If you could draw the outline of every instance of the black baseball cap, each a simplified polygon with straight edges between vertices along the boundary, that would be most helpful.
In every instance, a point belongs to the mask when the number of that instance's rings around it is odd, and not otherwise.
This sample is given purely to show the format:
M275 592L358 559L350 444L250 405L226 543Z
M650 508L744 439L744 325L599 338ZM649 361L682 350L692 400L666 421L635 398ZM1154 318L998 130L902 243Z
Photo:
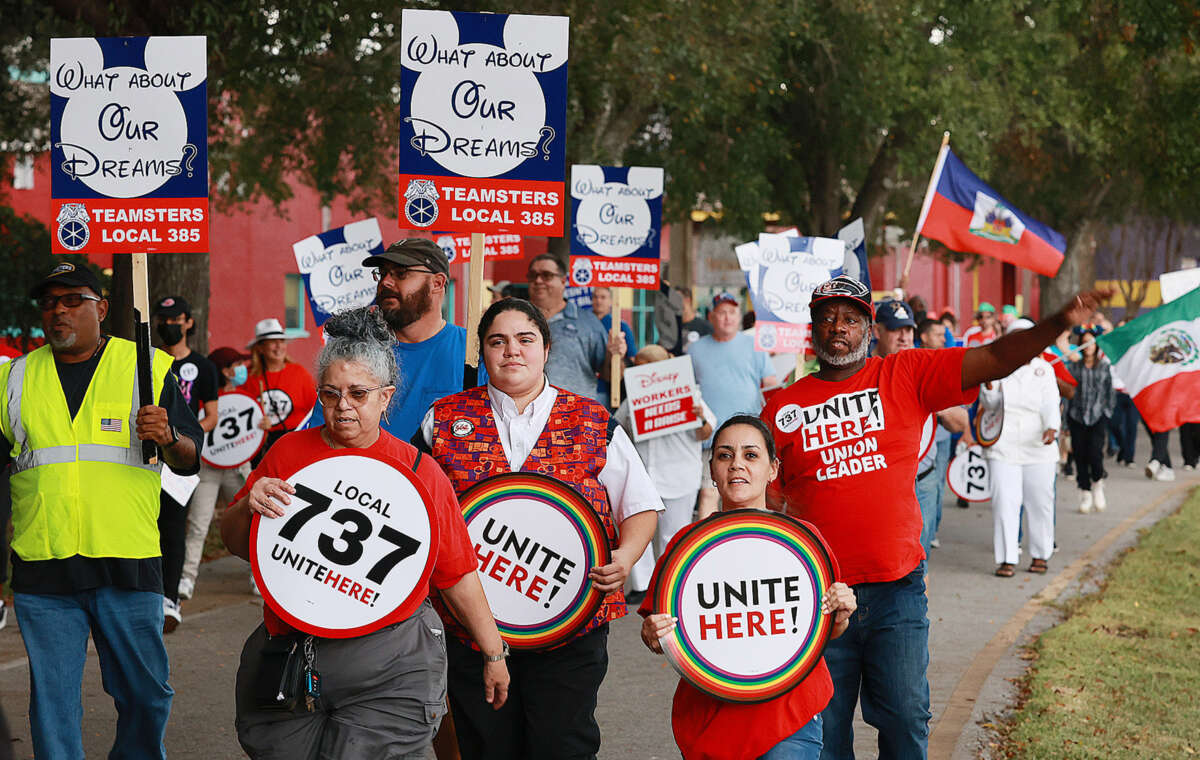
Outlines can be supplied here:
M82 286L90 288L97 296L103 297L102 289L99 280L89 267L68 262L64 262L55 266L44 278L34 285L30 292L31 298L36 299L40 297L45 289L51 286L76 287Z
M904 327L916 327L911 307L903 301L893 300L887 300L879 305L876 315L876 322L889 331L894 331Z
M153 316L158 316L166 318L173 318L182 315L191 316L190 306L186 300L180 296L168 296L158 301L155 305L152 311Z
M409 238L395 241L381 254L371 256L363 260L362 266L379 267L385 262L407 267L422 266L436 273L441 273L449 276L449 262L443 249L429 239L421 238Z
M848 300L861 308L873 319L875 314L870 290L862 283L847 275L841 275L824 282L815 288L810 299L810 312L820 303L834 299L843 299Z

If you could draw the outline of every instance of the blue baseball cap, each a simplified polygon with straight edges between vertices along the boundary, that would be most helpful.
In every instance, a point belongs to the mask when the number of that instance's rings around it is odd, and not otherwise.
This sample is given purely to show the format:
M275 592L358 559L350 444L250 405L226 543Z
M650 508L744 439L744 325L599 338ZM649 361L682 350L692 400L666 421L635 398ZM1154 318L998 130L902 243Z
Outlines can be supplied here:
M879 305L876 315L876 321L886 329L892 331L905 327L916 327L911 308L905 302L896 300L888 300Z

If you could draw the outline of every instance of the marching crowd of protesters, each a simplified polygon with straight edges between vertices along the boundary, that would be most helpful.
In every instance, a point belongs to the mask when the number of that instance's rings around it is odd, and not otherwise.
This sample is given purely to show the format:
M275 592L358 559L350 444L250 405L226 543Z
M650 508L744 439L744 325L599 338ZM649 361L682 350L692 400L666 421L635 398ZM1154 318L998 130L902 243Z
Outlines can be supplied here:
M639 348L607 289L596 289L591 310L567 301L564 262L548 253L528 263L528 300L512 297L511 283L500 283L479 325L480 363L464 362L467 332L441 316L450 268L441 247L414 237L363 261L378 281L375 306L334 317L314 375L289 357L281 322L264 315L245 346L222 346L204 356L193 350L195 321L186 297L166 294L154 305L154 404L136 410L117 366L131 366L132 344L102 333L108 304L90 270L62 264L31 288L42 313L48 346L0 367L9 391L0 426L8 442L0 525L16 510L12 585L33 684L30 717L38 757L83 757L80 725L83 644L91 633L119 715L114 756L161 757L172 696L162 638L183 623L183 603L204 590L202 555L214 519L230 552L248 558L250 517L282 515L294 490L282 478L319 453L344 447L411 463L434 493L441 536L428 599L384 632L314 645L328 667L321 703L315 711L265 712L255 703L255 679L279 638L296 633L268 609L243 649L236 698L237 736L249 756L407 757L437 738L438 757L593 758L601 744L595 699L606 672L609 623L640 604L647 647L674 624L644 600L656 563L682 528L725 508L778 509L809 523L829 542L841 581L822 601L838 622L820 670L780 701L733 710L681 683L672 722L684 757L852 757L854 709L879 730L881 757L924 757L929 717L925 557L937 547L947 469L956 449L974 444L973 417L1003 408L1004 430L986 452L992 472L995 576L1015 575L1024 513L1033 573L1045 573L1054 550L1054 502L1057 474L1074 475L1080 513L1105 510L1106 462L1134 467L1138 413L1094 339L1112 327L1099 309L1104 294L1081 294L1059 312L1036 323L1011 307L983 303L965 326L951 309L933 313L919 296L876 301L864 285L844 275L823 284L812 294L812 351L789 369L757 349L737 295L717 292L702 316L691 291L665 285L656 296L657 341ZM487 606L456 499L484 476L535 467L580 488L601 519L613 545L612 561L589 575L606 602L567 645L544 652L507 653ZM633 444L629 404L608 407L611 364L642 365L690 355L696 379L696 429ZM826 465L786 408L822 410L833 396L870 399L879 417L877 458L853 474ZM264 409L265 445L246 466L222 470L200 460L203 436L216 426L219 398L246 393ZM139 448L138 441L154 440L171 471L200 478L186 505L159 491L141 460L116 463L103 447ZM1156 481L1174 479L1166 433L1155 433L1145 474ZM1200 456L1200 424L1180 428L1185 468L1193 471ZM102 498L130 505L130 514L104 524L86 517ZM56 497L80 525L68 534L40 509ZM94 461L59 462L51 449L73 444L97 450ZM64 391L13 402L32 381ZM739 749L731 734L749 724L757 737ZM96 486L72 491L58 485L82 478ZM933 438L923 452L918 443L927 424ZM448 701L451 718L428 706ZM101 419L97 430L70 423Z

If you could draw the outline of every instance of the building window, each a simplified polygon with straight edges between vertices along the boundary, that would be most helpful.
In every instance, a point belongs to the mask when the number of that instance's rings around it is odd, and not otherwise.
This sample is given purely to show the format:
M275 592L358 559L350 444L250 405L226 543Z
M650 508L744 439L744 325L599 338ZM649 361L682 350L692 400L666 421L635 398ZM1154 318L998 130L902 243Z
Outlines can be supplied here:
M307 301L303 279L300 274L285 274L285 332L289 338L307 337L309 333L304 329Z
M654 316L656 290L636 289L634 293L634 299L632 307L632 328L639 347L645 346L657 342L658 336Z

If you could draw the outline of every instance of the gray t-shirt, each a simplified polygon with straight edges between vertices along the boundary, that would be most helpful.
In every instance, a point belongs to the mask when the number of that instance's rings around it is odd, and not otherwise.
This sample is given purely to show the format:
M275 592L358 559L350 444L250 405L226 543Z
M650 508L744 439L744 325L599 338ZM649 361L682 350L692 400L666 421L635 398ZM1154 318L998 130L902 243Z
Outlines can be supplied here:
M551 317L549 321L552 342L545 370L545 374L552 385L604 403L599 397L597 386L597 374L602 367L607 354L608 335L598 318L591 311L581 309L569 301L563 310Z

